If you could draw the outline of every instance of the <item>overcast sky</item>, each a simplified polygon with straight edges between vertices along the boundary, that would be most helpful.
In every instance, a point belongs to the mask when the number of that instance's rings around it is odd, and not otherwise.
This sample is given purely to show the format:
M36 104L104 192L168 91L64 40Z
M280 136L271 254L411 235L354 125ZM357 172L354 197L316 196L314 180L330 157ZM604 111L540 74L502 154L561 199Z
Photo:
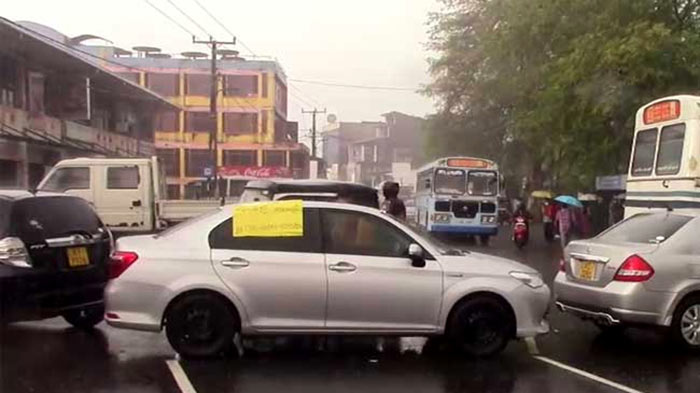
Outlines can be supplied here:
M428 82L425 44L427 12L439 9L435 0L198 0L246 45L258 55L269 55L278 59L290 79L308 80L357 85L417 88ZM69 36L90 33L103 37L126 49L136 45L153 45L174 53L190 50L207 50L203 45L193 45L188 34L149 6L149 1L203 39L207 36L175 9L169 1L177 5L217 39L226 41L230 36L202 11L193 0L21 0L4 3L0 15L13 20L29 20L47 25ZM310 128L310 115L300 115L301 108L315 105L337 115L339 121L378 120L381 113L394 110L421 116L431 112L433 108L430 100L412 91L389 91L330 87L290 81L289 120L299 120L301 130ZM249 52L239 44L238 48L244 56ZM325 124L325 116L321 116L319 125Z

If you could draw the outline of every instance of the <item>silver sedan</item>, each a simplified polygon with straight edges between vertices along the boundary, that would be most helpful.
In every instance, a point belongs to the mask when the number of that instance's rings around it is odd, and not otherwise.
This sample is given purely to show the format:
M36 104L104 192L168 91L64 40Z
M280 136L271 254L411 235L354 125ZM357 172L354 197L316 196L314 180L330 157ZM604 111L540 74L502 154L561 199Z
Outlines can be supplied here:
M661 326L670 328L669 333L676 342L693 349L700 349L700 237L700 217L670 213L636 214L592 239L573 242L566 248L560 271L555 280L554 286L558 308L594 322L604 330L619 330L629 325L645 326Z
M375 209L346 204L322 202L303 202L303 232L299 237L234 237L232 227L236 216L229 207L181 224L159 235L124 237L117 241L113 276L117 276L106 289L106 319L111 326L157 332L164 328L171 345L183 356L210 356L225 350L236 333L245 335L294 334L447 335L458 348L479 357L500 352L512 338L532 336L549 331L545 317L550 301L550 291L537 271L511 260L451 249Z

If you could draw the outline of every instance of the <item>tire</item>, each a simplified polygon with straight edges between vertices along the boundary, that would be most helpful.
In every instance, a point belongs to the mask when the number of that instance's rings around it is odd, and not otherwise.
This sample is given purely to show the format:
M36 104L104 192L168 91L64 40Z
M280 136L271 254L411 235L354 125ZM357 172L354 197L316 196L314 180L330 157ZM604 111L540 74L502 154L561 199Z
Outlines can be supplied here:
M459 350L476 357L488 357L500 353L506 346L511 338L514 327L514 322L510 311L501 302L494 298L482 296L467 300L458 305L450 319L448 330L448 336L453 345Z
M488 235L480 235L480 242L482 246L488 246L490 241L490 236Z
M671 326L671 338L676 344L684 348L694 351L700 351L700 295L694 295L682 301L675 310Z
M62 317L70 324L78 329L89 330L99 323L104 319L104 304L87 307L68 311L62 314Z
M169 308L166 318L166 335L171 346L183 357L196 358L212 357L226 352L232 346L234 337L239 325L237 319L222 300L213 295L202 293L188 295L178 300Z

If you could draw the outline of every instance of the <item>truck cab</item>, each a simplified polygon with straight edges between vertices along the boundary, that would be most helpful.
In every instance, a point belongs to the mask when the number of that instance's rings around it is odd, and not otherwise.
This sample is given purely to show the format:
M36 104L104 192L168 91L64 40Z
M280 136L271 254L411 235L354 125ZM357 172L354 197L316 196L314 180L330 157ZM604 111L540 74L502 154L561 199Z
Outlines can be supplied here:
M88 201L94 206L104 223L114 231L123 232L147 232L159 229L158 211L160 198L165 194L165 179L160 172L160 168L157 157L149 158L79 158L64 160L55 165L38 186L38 190L43 191L59 192L80 197Z

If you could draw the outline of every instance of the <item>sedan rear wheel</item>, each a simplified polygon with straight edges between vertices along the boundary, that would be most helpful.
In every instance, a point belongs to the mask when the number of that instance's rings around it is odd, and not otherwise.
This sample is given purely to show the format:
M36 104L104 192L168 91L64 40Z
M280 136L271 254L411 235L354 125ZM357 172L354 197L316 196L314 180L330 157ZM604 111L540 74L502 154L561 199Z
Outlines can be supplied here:
M166 335L172 347L183 357L211 357L223 353L232 345L238 324L236 318L223 301L212 295L199 293L185 296L172 305L168 313L166 321Z
M695 296L683 301L677 308L673 320L671 333L676 342L689 349L696 350L700 350L700 296Z
M102 321L104 317L105 308L103 304L71 310L64 313L62 315L65 320L72 325L77 328L85 330L89 330Z
M513 322L506 307L496 299L488 297L477 297L466 301L458 305L451 319L448 333L453 343L460 349L472 356L485 357L494 355L502 351L510 340L513 329Z

